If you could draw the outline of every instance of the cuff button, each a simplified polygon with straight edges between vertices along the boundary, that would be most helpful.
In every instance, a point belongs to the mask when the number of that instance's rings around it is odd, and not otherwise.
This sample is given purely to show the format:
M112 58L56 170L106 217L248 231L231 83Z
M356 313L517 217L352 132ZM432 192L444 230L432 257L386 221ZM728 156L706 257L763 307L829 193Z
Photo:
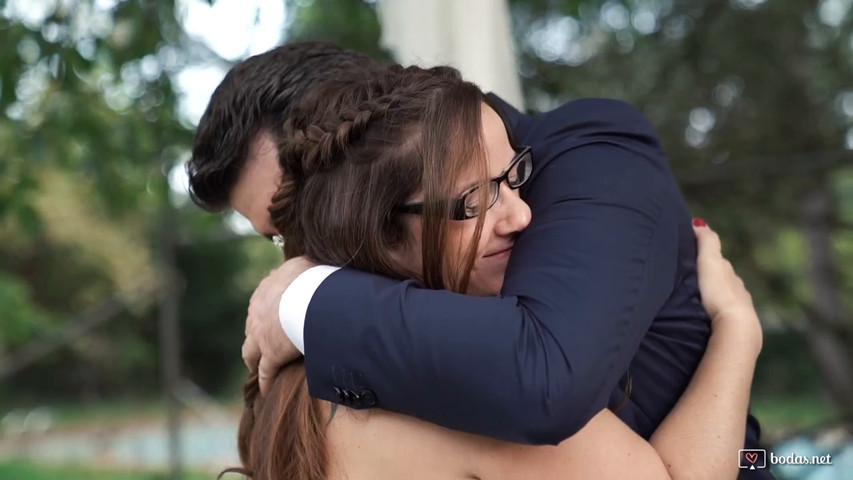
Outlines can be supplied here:
M364 407L372 407L376 405L377 401L376 395L373 391L369 390L363 390L360 394L361 402Z

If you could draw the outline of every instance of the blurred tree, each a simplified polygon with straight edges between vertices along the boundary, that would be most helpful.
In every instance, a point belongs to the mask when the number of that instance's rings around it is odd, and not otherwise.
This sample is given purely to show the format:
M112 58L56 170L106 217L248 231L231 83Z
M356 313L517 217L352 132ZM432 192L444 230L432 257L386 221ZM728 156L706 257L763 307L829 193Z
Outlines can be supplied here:
M0 247L0 309L14 312L0 320L0 361L34 350L21 347L51 345L73 333L74 341L11 377L16 393L29 391L89 397L110 392L152 392L157 380L156 290L159 214L170 194L165 175L188 154L193 131L179 116L173 76L192 61L225 63L204 46L184 35L174 0L115 1L76 0L68 2L10 2L0 7L0 69L0 228L4 241ZM235 377L221 374L229 363L237 372L245 306L252 288L245 276L258 280L277 255L248 255L253 239L244 240L231 232L221 217L205 214L177 196L176 239L181 244L177 258L186 300L182 320L187 331L186 370L208 389L221 389ZM195 243L200 237L231 240Z
M841 258L833 243L851 239L851 217L841 218L838 206L843 193L835 179L853 164L851 124L853 97L849 90L851 17L843 2L770 2L751 0L674 2L653 0L583 2L575 15L567 15L557 2L541 3L518 0L511 2L520 22L515 25L522 52L523 71L529 103L544 109L579 96L605 96L625 99L647 113L661 132L673 166L694 209L722 233L727 254L739 268L757 298L758 304L778 326L800 332L824 381L823 385L840 407L853 406L853 326L848 305L843 305L842 284L851 282L841 265L850 263L850 257ZM795 247L783 253L780 242L798 238Z
M284 0L293 19L288 28L288 41L322 40L329 41L366 54L383 61L389 62L393 60L389 53L380 46L381 26L375 10L376 1L316 0Z

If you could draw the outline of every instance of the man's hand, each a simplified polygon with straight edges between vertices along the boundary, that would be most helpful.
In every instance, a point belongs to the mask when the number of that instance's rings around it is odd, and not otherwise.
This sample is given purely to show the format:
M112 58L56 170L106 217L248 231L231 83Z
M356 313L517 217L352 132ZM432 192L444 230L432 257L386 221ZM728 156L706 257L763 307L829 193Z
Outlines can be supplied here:
M296 257L286 261L261 281L250 299L245 331L246 338L242 347L242 356L245 364L251 371L258 370L260 390L262 394L266 393L279 369L298 358L301 354L287 336L281 326L279 318L279 305L282 294L297 276L315 265L304 257Z

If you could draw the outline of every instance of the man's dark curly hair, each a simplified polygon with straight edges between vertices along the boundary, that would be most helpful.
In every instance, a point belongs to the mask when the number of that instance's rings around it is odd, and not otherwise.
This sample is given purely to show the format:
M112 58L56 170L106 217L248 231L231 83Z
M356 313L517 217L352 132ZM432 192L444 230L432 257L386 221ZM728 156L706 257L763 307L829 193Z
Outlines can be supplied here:
M385 67L365 55L326 42L302 42L285 45L247 59L234 66L215 90L197 129L191 157L187 165L191 198L196 204L207 210L219 212L228 208L230 195L246 162L251 143L262 130L268 132L281 144L282 125L297 107L308 90L326 80L333 79L337 80L356 77L364 78Z

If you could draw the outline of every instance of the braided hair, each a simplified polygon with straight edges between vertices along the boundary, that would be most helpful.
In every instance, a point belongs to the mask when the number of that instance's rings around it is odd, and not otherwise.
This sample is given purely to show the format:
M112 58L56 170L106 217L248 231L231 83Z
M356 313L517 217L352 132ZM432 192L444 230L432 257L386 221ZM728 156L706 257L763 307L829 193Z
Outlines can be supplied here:
M482 151L479 135L481 93L477 87L462 80L455 68L392 67L382 74L360 82L329 82L318 88L284 124L279 156L283 174L280 188L273 197L270 211L272 222L285 239L285 256L307 255L318 263L352 267L393 277L417 276L432 288L450 287L456 277L448 274L449 263L442 240L446 230L443 210L449 209L455 180ZM404 225L394 210L418 190L422 188L436 215L425 215L424 260L425 272L403 272L386 252L408 240Z

